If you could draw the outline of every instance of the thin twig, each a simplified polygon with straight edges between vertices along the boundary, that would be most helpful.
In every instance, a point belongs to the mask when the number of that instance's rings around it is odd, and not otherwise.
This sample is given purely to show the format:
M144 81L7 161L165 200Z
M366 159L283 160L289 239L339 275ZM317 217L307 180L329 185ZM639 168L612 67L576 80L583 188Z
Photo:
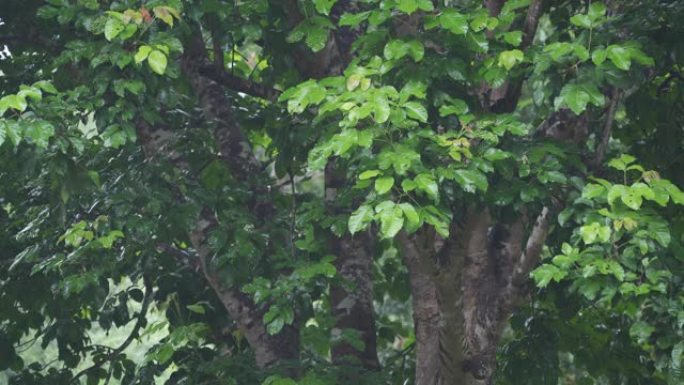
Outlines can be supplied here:
M146 319L147 312L152 301L153 291L152 281L147 277L143 275L143 280L146 291L139 314L138 315L137 320L131 332L126 339L126 340L103 359L96 362L89 367L82 370L75 375L69 383L78 383L78 379L89 372L102 366L105 362L113 360L123 352L133 341L137 337L142 326Z
M607 151L608 144L610 139L615 118L615 114L619 103L620 96L620 92L616 87L612 87L609 107L607 108L606 117L604 122L603 133L601 141L598 145L593 163L593 167L598 167L602 164Z

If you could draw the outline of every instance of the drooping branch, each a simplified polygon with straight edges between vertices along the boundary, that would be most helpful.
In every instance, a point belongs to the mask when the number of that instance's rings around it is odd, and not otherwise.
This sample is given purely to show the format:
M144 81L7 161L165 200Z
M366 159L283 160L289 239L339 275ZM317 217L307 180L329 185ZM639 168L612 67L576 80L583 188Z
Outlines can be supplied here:
M145 295L144 295L141 307L132 330L124 341L103 358L94 362L94 364L80 371L71 379L70 383L79 384L79 378L95 369L99 368L106 363L115 359L128 348L128 347L139 335L141 329L146 322L147 313L152 300L154 289L151 278L143 275L143 282L145 289Z
M217 67L216 65L208 65L203 67L199 68L199 73L219 84L232 90L270 101L276 101L282 92L275 89L255 82L250 80L238 77L227 72L221 67Z
M295 326L287 325L276 335L269 335L263 322L263 316L265 309L258 308L247 296L236 289L225 285L213 269L209 267L210 250L206 241L208 231L214 226L212 219L204 218L199 221L191 236L192 245L196 248L202 272L231 317L236 323L254 351L256 364L261 368L266 368L286 360L296 360L299 352L298 332ZM209 213L205 211L202 217L210 217Z

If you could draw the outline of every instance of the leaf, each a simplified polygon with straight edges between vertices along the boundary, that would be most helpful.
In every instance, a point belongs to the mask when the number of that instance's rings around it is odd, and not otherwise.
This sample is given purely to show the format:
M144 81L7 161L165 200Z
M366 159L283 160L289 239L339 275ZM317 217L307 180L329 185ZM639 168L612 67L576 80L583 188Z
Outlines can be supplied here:
M187 309L194 313L204 315L206 312L205 307L200 304L192 304L186 306Z
M594 21L595 21L601 18L606 14L607 10L607 8L605 4L597 1L598 2L592 2L589 7L588 14L589 18Z
M397 206L393 206L392 208L388 208L380 212L381 232L383 238L393 238L402 228L404 223L404 219L403 212L401 208Z
M43 148L47 148L48 144L48 140L54 135L55 131L54 126L50 123L46 121L38 121L32 122L25 127L24 135L28 138L35 144L39 147Z
M445 9L442 13L438 18L440 23L442 27L457 35L463 35L467 33L469 29L468 20L466 16L453 9Z
M387 98L383 95L376 94L373 99L374 113L373 118L376 122L381 124L386 122L389 118L391 110Z
M414 12L418 9L418 4L417 0L398 0L397 8L401 11L408 14L412 14Z
M488 184L487 177L479 171L463 169L459 169L455 171L456 181L463 187L465 191L470 192L475 192L475 188L476 188L484 192L488 189Z
M522 35L523 37L522 31L511 31L503 34L504 41L516 47L520 45L522 41Z
M147 45L143 45L138 48L138 50L136 54L135 53L134 60L136 64L138 64L145 60L149 55L152 50L153 49L149 46Z
M375 186L374 186L377 193L382 195L390 191L394 184L394 178L390 176L385 176L375 180Z
M333 6L337 1L338 0L313 0L313 2L317 12L328 16Z
M592 27L592 22L589 16L585 14L578 14L571 17L570 20L571 23L577 26L588 29Z
M380 172L379 170L368 170L363 172L359 175L359 179L361 180L365 180L373 178L381 173Z
M567 274L566 272L553 265L549 264L544 264L535 269L531 274L532 278L535 280L537 287L541 288L545 287L552 281L560 282Z
M420 218L418 213L412 205L408 203L402 203L398 205L402 210L406 219L406 230L408 233L412 233L418 229L420 225Z
M498 60L499 66L502 66L508 70L512 69L516 64L524 60L524 55L522 51L517 49L513 49L515 50L511 50L500 52Z
M606 60L607 56L607 51L604 49L597 49L592 52L592 62L596 65L600 65Z
M356 27L362 22L368 18L370 11L367 11L354 14L348 13L344 13L341 17L338 23L339 26L345 26Z
M160 19L170 26L173 26L174 21L173 17L166 6L158 6L152 9L156 17Z
M610 227L602 225L596 222L590 223L592 224L582 226L580 229L580 234L585 244L590 244L594 243L598 241L605 243L610 240L611 231Z
M426 193L429 197L435 201L439 199L439 190L438 185L434 178L431 174L425 173L421 173L414 178L414 180L416 187Z
M594 184L590 183L585 186L582 192L582 198L589 199L593 199L593 198L601 196L606 193L606 188L603 186L598 184Z
M414 61L415 62L421 61L423 59L424 55L424 47L422 43L420 41L416 40L412 40L406 43L408 47L408 52L411 57Z
M624 47L615 45L612 45L607 48L607 56L613 63L616 67L622 70L629 70L631 66L631 58L630 51Z
M0 99L0 108L3 109L12 108L19 111L24 111L27 107L27 103L25 97L18 95L14 94L10 94L5 96Z
M113 39L123 31L125 27L124 23L120 20L112 17L110 17L105 24L104 33L105 37L109 42Z
M575 85L566 85L561 91L561 97L564 103L577 115L581 114L585 110L590 98L588 94Z
M348 91L352 91L358 87L361 82L363 78L363 76L358 74L352 74L352 75L348 77L346 83L346 87Z
M165 54L160 51L155 49L150 52L147 58L148 65L154 72L160 75L164 74L167 64L167 58Z
M305 43L310 47L313 52L317 52L321 50L326 46L328 39L329 32L327 28L320 27L316 26L308 29L306 34Z
M423 105L417 102L406 102L403 106L408 116L409 117L424 123L428 121L428 115L427 111Z
M554 103L557 109L564 105L568 107L577 115L581 114L586 108L589 103L593 104L597 106L601 106L606 102L604 97L597 88L595 84L583 84L579 85L575 84L566 84L561 91Z
M630 336L634 337L641 341L643 341L649 338L655 330L655 327L643 321L637 321L630 327L629 332Z
M348 229L352 235L366 228L368 224L372 221L374 214L372 207L368 205L362 205L351 215L348 221Z

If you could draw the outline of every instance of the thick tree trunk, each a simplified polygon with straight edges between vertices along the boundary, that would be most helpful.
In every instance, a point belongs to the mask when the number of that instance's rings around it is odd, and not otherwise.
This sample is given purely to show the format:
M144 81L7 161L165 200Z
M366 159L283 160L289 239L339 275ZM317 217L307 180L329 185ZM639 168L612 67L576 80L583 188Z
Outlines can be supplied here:
M523 251L522 245L524 234L524 219L509 225L495 223L486 210L471 208L463 219L453 225L450 237L443 242L437 241L426 231L410 236L402 234L399 239L410 279L416 340L416 385L490 385L496 366L495 357L502 330L515 307L525 295L528 274L535 265L548 231L548 209L543 210L533 227ZM442 243L437 251L433 245Z
M353 235L347 234L339 238L334 234L330 233L330 250L336 256L335 263L340 282L331 284L330 297L332 313L336 320L335 326L332 331L334 340L338 340L344 331L348 329L355 331L364 343L363 351L356 349L352 344L342 341L335 342L330 353L333 363L339 365L360 365L366 369L377 370L380 366L377 355L375 319L374 315L372 274L374 245L374 238L369 232ZM333 214L337 211L336 204L338 189L343 188L346 181L346 174L337 166L335 161L331 160L328 164L325 171L325 198L328 210ZM351 377L346 381L354 381Z
M330 297L332 312L337 321L333 330L333 335L339 335L346 329L355 330L364 344L363 350L359 351L349 343L343 342L335 344L332 349L332 361L336 364L360 365L368 369L379 369L380 366L377 355L375 322L373 302L373 289L371 276L373 261L373 239L366 233L361 233L353 237L348 235L332 240L332 251L337 256L335 263L338 274L342 281L340 284L332 285L330 289Z

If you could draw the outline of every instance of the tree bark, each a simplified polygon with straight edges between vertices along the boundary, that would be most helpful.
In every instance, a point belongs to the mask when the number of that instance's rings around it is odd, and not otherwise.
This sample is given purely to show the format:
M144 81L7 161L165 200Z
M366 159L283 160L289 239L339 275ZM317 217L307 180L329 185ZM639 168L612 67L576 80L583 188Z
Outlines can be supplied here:
M452 225L450 237L444 241L436 240L425 229L412 236L401 233L399 239L405 263L408 269L412 295L413 315L416 338L416 385L490 385L496 366L496 349L508 318L527 291L526 283L529 273L536 264L549 228L548 209L544 208L534 225L523 250L525 220L521 219L509 225L496 223L486 209L471 207L463 218Z

